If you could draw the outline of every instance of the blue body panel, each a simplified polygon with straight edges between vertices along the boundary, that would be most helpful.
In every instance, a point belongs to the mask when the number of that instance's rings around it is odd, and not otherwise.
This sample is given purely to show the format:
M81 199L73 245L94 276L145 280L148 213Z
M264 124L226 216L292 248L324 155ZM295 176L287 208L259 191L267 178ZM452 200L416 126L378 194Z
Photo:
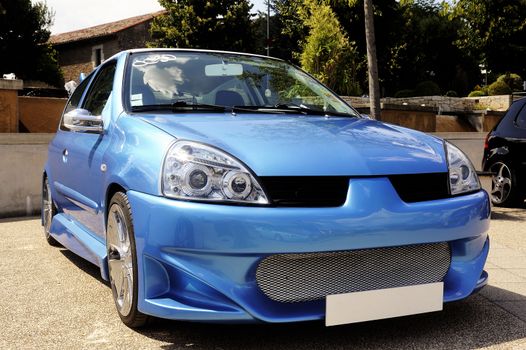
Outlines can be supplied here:
M142 119L181 139L188 139L214 145L243 161L258 176L267 176L350 175L354 176L446 172L447 166L444 157L443 141L422 133L392 125L384 124L373 120L344 117L334 117L268 114L239 114L235 116L229 113L224 114L198 115L193 114L160 115L143 116Z
M51 193L59 212L53 219L50 234L66 247L101 268L102 277L108 279L105 240L106 215L110 191L118 188L127 192L132 211L138 260L139 310L144 313L171 319L232 322L285 322L324 318L325 302L278 303L266 297L256 285L255 271L261 259L277 253L328 252L440 242L449 242L452 255L451 265L444 281L444 302L460 300L487 284L487 275L483 270L489 247L488 235L490 211L488 195L482 191L440 200L407 203L401 200L386 175L448 172L443 141L416 131L359 118L309 116L285 114L221 113L186 113L126 114L122 103L123 75L127 52L110 59L117 62L113 91L103 112L104 132L100 135L59 130L50 145L45 171L51 185ZM296 208L211 204L163 198L160 188L160 177L166 152L177 139L197 141L217 147L239 159L258 176L350 176L347 198L343 206L326 208Z
M271 301L258 288L255 281L255 270L260 260L270 254L307 252L316 251L336 251L448 241L452 250L452 263L445 280L444 302L466 298L478 287L486 284L486 278L479 281L488 252L489 204L486 192L481 191L471 195L449 199L410 204L402 203L386 178L351 180L349 195L355 198L339 208L256 208L181 202L131 191L127 193L133 208L138 252L143 258L139 264L142 283L139 290L140 311L158 316L165 305L169 309L176 303L180 307L201 308L202 313L194 313L192 320L224 320L224 304L229 305L235 315L242 310L255 319L271 322L286 322L324 318L324 301L294 304L284 304ZM166 312L161 317L177 319L189 319L186 313ZM380 200L370 197L377 190L384 194ZM220 299L219 306L214 305Z

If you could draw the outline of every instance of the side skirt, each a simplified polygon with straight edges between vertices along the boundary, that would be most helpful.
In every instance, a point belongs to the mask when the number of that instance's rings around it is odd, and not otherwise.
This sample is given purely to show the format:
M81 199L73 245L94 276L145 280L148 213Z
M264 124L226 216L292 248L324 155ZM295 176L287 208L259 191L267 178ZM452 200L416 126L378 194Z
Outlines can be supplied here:
M98 239L83 227L70 219L66 214L60 213L53 217L51 228L51 236L69 250L90 262L100 267L101 272L101 276L105 281L109 280L107 265L107 254L105 244Z

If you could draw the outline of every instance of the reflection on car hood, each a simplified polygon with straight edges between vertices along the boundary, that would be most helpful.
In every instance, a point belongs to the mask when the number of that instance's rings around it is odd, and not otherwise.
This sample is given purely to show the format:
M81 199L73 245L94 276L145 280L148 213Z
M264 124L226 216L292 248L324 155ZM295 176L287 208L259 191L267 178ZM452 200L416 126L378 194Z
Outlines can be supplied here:
M343 117L302 116L278 114L240 114L236 116L227 113L199 114L195 113L169 114L160 113L140 115L143 120L154 125L177 138L202 142L219 148L235 156L247 165L259 176L323 176L338 175L361 176L441 172L447 171L442 141L433 137L416 131L378 122L373 120Z

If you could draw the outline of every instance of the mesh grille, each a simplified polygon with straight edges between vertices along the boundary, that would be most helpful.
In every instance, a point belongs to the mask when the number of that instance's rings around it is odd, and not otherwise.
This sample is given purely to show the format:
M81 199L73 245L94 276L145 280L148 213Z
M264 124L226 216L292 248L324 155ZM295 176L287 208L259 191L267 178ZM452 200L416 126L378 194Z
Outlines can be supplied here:
M259 287L270 299L281 302L302 302L323 299L328 295L432 283L442 281L450 266L450 249L448 243L429 244L339 252L290 254L282 254L270 256L262 260L256 271L256 280Z

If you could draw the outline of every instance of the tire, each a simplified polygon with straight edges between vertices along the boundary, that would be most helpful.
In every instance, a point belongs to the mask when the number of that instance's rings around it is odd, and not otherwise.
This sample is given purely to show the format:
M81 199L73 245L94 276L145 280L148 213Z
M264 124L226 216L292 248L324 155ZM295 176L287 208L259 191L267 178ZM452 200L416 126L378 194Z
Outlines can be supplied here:
M131 208L126 195L121 192L117 192L111 199L108 212L106 239L109 279L113 297L117 311L123 323L130 328L139 328L145 325L148 321L149 317L139 311L137 307L138 301L138 282L137 259L136 249Z
M42 224L44 228L44 232L46 240L50 246L58 247L62 245L52 237L50 233L50 230L53 217L57 214L57 210L54 204L52 197L48 179L47 180L47 176L44 180L42 191L42 200L41 204L42 216Z
M497 161L489 167L489 171L493 173L492 178L492 186L490 195L493 205L501 207L517 207L523 202L524 198L521 185L518 181L517 171L506 161Z

